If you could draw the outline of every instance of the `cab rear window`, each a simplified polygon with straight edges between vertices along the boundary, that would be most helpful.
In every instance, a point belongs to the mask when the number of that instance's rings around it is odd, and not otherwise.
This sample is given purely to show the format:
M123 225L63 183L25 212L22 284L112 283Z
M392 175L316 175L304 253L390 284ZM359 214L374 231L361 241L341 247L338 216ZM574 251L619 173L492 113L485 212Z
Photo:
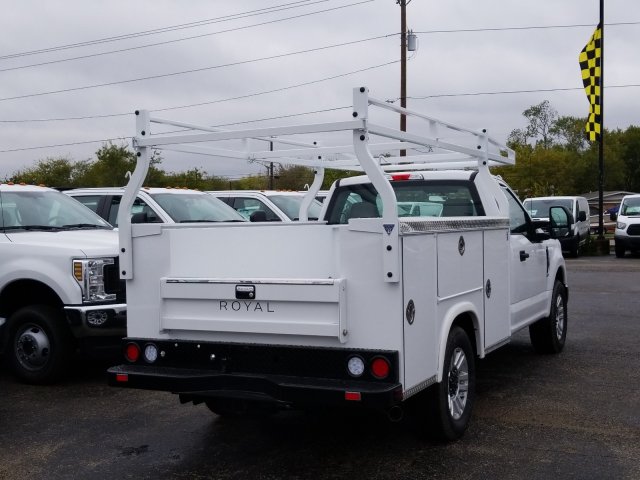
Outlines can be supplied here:
M391 183L397 197L398 213L399 217L447 217L470 216L484 216L485 214L474 184L470 181L460 180L456 181L428 180L411 180ZM381 217L383 208L381 199L372 184L358 184L338 187L330 201L325 218L331 224L346 224L352 218L368 218Z

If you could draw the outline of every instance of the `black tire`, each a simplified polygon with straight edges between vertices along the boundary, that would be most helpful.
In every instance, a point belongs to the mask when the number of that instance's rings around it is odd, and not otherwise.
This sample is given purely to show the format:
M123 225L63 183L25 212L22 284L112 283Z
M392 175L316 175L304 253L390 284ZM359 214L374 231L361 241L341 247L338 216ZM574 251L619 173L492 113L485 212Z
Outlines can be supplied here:
M428 393L430 413L429 424L435 437L440 440L451 441L459 439L465 432L469 424L475 399L475 365L474 352L470 341L465 331L460 327L454 326L449 333L445 353L443 368L443 381L431 387Z
M563 349L566 341L567 329L567 295L565 286L557 279L554 284L552 296L550 315L529 326L530 339L533 347L539 353L560 353Z
M618 242L615 242L615 256L618 258L623 258L625 255L625 251L626 251L623 245Z
M569 254L571 258L576 258L579 256L580 246L580 237L581 236L577 235L573 238L575 238L574 242L572 244L570 249Z
M22 307L11 315L8 322L8 334L7 357L9 365L15 376L26 383L37 384L49 384L55 382L61 378L69 366L73 351L73 339L64 319L63 312L53 307L42 305Z

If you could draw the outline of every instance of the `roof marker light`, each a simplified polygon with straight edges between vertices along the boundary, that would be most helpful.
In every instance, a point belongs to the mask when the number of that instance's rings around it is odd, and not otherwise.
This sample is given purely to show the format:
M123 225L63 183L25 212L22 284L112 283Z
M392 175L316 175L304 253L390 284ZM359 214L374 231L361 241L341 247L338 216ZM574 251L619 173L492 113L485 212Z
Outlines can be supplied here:
M386 177L392 181L420 180L424 179L423 175L418 173L394 173L386 176Z

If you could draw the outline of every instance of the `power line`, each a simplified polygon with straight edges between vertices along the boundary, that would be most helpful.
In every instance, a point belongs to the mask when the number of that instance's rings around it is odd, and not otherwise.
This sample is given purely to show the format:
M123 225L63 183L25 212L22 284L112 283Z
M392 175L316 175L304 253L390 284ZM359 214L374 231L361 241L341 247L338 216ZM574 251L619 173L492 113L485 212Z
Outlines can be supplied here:
M72 121L92 119L98 119L114 117L131 115L131 112L125 112L127 113L109 114L90 116L69 117L63 118L28 119L14 120L0 120L0 123L34 123L41 122L64 121ZM293 117L303 115L326 112L349 108L353 108L349 105L349 106L336 107L328 109L319 110L287 115L272 117L267 117L259 119L236 122L210 126L213 128L265 121Z
M505 27L487 28L465 29L432 30L422 31L414 31L414 33L419 34L464 33L488 32L491 31L515 31L524 30L547 29L572 28L577 28L588 27L593 28L595 24L569 24L565 25L532 26L516 27ZM613 26L636 25L640 24L640 22L634 21L636 22L624 22L606 23L605 26Z
M295 85L269 91L262 92L197 104L166 108L153 110L154 111L164 111L222 102L285 90L332 79L392 64L399 61L394 61L385 64L374 66L368 68L302 84ZM419 97L408 97L406 98L420 100L433 98L509 94L583 90L582 86L573 88L537 89L488 92L465 93L451 94L443 94ZM0 150L0 153L9 153L39 149L81 145L95 143L101 143L122 140L131 140L133 137L119 137L117 138L103 139L52 145L19 148L15 149ZM351 106L333 107L333 108L280 116L237 122L215 125L210 128L216 128L277 119L287 118L315 113L319 113L351 108ZM609 85L604 88L623 88L640 87L640 84L628 84L624 85ZM120 115L129 115L127 114L117 114Z
M409 96L408 99L421 100L425 100L433 98L454 97L509 94L551 92L562 91L583 90L583 87L572 87L570 88L538 89L480 92L445 94L440 94L425 96ZM33 119L7 120L0 120L0 123L21 123L40 122L63 121L97 119L131 115L130 111L121 113L87 116L59 118ZM274 90L249 94L245 96L233 97L195 104L170 107L159 109L150 109L153 111L160 111L173 110L198 106L214 103L219 103L279 91L306 85L307 84L298 84L289 86ZM248 123L278 119L314 113L350 108L352 106L345 106L331 109L281 116L224 124L213 126L211 128L236 125L243 123ZM604 87L605 89L616 88L631 88L640 86L640 84L626 84L622 85L608 85ZM321 81L332 79L336 77L328 77L328 78L306 83L317 83ZM355 73L359 73L363 70L359 70L353 72L342 74L344 76ZM400 98L386 101L393 103ZM376 68L379 66L373 66L372 68Z
M218 17L192 22L170 26L139 32L97 39L52 47L0 56L0 60L53 52L63 50L106 43L152 35L217 23L250 17L253 16L312 5L318 3L323 3L330 0L302 0L293 2Z
M75 142L60 144L56 144L39 146L29 147L25 147L13 149L0 150L0 153L9 153L49 148L72 146L84 145L88 144L109 142L116 141L120 141L131 140L133 137L116 137L118 138L113 138L96 140L92 140Z
M489 92L456 93L454 94L441 94L422 96L409 96L408 99L420 100L424 100L433 98L454 97L474 96L491 95L516 94L525 93L529 93L552 92L561 91L584 90L584 87L572 87L570 88L562 88L540 89L518 90L497 91ZM639 87L640 84L626 84L624 85L606 85L604 89ZM400 99L395 99L393 100L387 100L392 103Z
M399 60L394 60L389 62L365 68L342 74L326 77L322 79L305 82L280 88L269 90L222 99L185 105L152 110L157 112L189 108L219 103L235 100L249 98L261 95L279 92L299 87L311 85L338 78L375 69L394 64L399 62Z
M130 115L132 112L125 112L127 113L107 114L86 116L68 117L49 118L33 119L0 120L0 123L32 123L43 122L66 121L73 121L82 120L99 119L115 117Z
M252 28L299 18L367 3L376 0L368 0L350 4L270 21L203 34L166 41L97 53L19 66L0 69L0 72L5 72L60 63L91 58L169 44ZM524 27L510 27L466 29L417 31L413 32L417 34L458 33L468 33L498 31L517 31L524 30L593 27L589 24L573 24L570 25L532 26ZM640 22L618 22L605 25L609 26L636 25ZM299 6L282 8L259 14L276 12L301 7ZM316 3L325 2L330 0L318 0L315 2L306 4L301 6L308 6ZM132 38L143 35L145 31L140 34L130 34ZM37 53L50 51L45 49L40 51L34 51ZM52 52L63 47L53 47ZM84 44L72 44L69 48L75 45L84 46ZM5 56L0 59L11 58L13 56ZM223 21L234 20L237 18L230 18ZM93 42L84 42L89 46ZM224 20L219 20L211 23L217 23ZM245 18L251 15L247 15L239 18ZM111 37L117 39L121 37ZM18 56L23 54L13 54Z
M364 0L358 2L331 8L283 18L240 27L237 27L219 31L171 40L115 50L62 59L55 60L20 66L0 69L0 72L4 72L53 64L84 59L142 49L151 47L164 45L211 36L226 33L272 24L328 12L368 3L376 0ZM329 1L327 0L318 0L321 1Z
M339 47L361 43L384 38L395 35L396 34L388 34L375 37L319 47L254 59L246 60L182 71L137 78L76 87L51 91L0 98L0 102L41 96L78 91L137 82L201 72L216 69L246 64L304 54L316 52Z

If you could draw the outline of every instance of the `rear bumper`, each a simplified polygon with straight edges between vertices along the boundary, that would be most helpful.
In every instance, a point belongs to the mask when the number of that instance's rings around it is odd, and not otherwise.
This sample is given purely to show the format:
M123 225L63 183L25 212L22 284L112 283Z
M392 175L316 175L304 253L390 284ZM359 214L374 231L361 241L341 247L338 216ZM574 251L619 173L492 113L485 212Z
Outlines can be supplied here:
M211 397L252 399L291 406L312 404L335 405L356 403L383 410L388 409L402 402L402 387L399 381L398 351L235 343L124 338L125 346L137 345L141 357L135 362L112 367L107 371L110 385L124 387L166 391L180 394L182 399L197 401ZM372 364L380 357L386 359L389 366L389 375L383 380L372 375ZM366 369L358 378L350 375L346 364L354 357L359 357ZM149 346L156 346L158 354L153 363L147 363L142 352Z
M114 386L154 390L167 391L180 395L188 400L200 400L213 397L255 400L290 406L313 405L344 405L357 403L364 406L382 410L387 410L402 402L402 386L398 383L377 383L276 375L260 375L219 373L210 371L165 367L159 368L142 365L120 365L108 369L109 384Z

